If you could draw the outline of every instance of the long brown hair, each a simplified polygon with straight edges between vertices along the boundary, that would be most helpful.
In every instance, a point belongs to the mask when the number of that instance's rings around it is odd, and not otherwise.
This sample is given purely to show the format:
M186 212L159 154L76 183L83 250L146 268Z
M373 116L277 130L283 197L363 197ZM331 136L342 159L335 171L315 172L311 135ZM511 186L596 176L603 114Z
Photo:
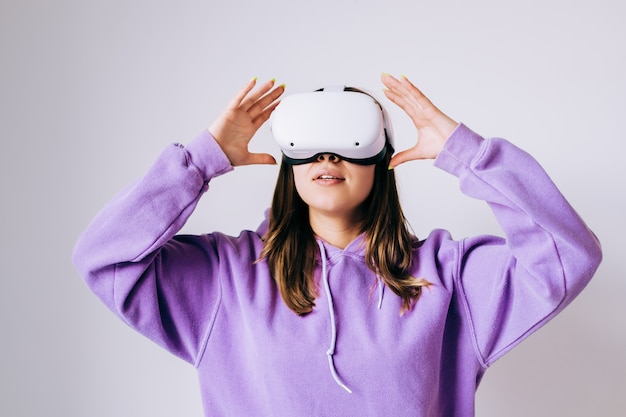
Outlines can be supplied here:
M278 176L269 217L269 228L264 237L264 245L260 258L266 260L286 305L300 316L312 311L318 294L314 280L315 263L318 251L314 234L309 222L307 204L301 199L296 190L292 167L283 161ZM361 232L365 233L366 251L366 261L369 268L378 275L389 288L402 299L402 313L412 308L413 304L420 296L422 287L430 285L426 280L413 277L408 272L413 260L412 251L418 241L409 231L406 219L401 208L396 183L394 171L388 169L392 151L390 150L382 161L376 164L374 184L369 196L363 203L363 217Z

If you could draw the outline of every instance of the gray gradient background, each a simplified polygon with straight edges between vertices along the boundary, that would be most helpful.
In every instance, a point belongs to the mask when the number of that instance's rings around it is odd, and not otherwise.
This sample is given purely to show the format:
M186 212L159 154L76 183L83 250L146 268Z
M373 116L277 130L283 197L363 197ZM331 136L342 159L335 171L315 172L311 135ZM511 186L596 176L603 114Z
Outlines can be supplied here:
M478 416L622 416L626 407L626 293L624 255L625 178L623 121L626 108L625 8L619 0L501 1L278 1L1 1L0 6L0 97L2 226L2 278L0 284L0 416L198 416L202 414L194 369L128 329L91 295L71 265L70 256L75 239L100 207L118 190L144 172L162 148L171 142L187 142L207 126L239 87L252 76L286 82L289 93L307 91L327 84L346 83L370 89L388 105L401 149L415 141L411 123L381 95L380 71L409 76L448 114L486 136L503 136L535 155L602 241L606 257L589 288L561 315L491 368L477 394ZM455 179L437 170L426 160L397 168L405 209L415 231L422 238L434 227L448 228L455 237L500 232L485 204L461 196ZM269 202L277 169L273 167L245 167L218 179L184 230L193 234L218 230L231 233L256 226ZM253 147L278 155L266 128L262 128Z

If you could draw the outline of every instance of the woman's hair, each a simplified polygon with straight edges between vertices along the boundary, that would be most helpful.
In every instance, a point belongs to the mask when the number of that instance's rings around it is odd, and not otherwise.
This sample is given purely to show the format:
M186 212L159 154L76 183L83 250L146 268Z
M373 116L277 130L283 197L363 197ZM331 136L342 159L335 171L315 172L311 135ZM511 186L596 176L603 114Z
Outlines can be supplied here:
M318 249L313 231L310 225L307 205L298 194L296 190L292 166L283 161L278 176L269 217L269 228L264 237L264 245L260 258L266 260L284 301L288 307L298 314L303 315L312 311L318 294L314 279L314 272ZM394 171L387 168L393 151L390 150L382 161L376 164L374 183L370 194L362 204L363 219L361 225L361 232L365 233L366 261L369 268L380 277L389 288L402 299L401 313L410 310L420 295L422 287L430 285L428 281L410 276L408 271L412 263L412 250L419 241L409 233L407 222L400 205L396 184Z

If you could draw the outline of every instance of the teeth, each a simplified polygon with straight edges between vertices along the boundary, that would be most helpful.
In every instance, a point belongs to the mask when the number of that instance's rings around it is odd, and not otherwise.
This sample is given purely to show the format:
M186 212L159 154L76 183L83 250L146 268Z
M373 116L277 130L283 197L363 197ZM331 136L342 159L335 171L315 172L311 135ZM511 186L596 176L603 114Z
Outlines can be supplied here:
M323 179L334 179L337 178L329 175L328 175L322 175L318 178Z

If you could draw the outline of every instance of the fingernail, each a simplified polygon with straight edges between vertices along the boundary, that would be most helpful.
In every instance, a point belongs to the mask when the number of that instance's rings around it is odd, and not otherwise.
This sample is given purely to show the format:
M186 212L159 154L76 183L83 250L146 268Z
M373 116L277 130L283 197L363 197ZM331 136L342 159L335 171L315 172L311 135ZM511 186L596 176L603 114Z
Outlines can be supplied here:
M258 77L256 76L254 77L249 81L257 81Z
M406 75L402 74L401 73L401 78L407 79Z
M381 74L382 77L389 76L389 73L383 72Z
M277 79L273 78L271 79L272 83L275 83L277 81L275 80Z
M388 171L390 171L394 169L394 167L390 166L388 166Z
M279 86L279 87L286 88L286 84L284 83Z

